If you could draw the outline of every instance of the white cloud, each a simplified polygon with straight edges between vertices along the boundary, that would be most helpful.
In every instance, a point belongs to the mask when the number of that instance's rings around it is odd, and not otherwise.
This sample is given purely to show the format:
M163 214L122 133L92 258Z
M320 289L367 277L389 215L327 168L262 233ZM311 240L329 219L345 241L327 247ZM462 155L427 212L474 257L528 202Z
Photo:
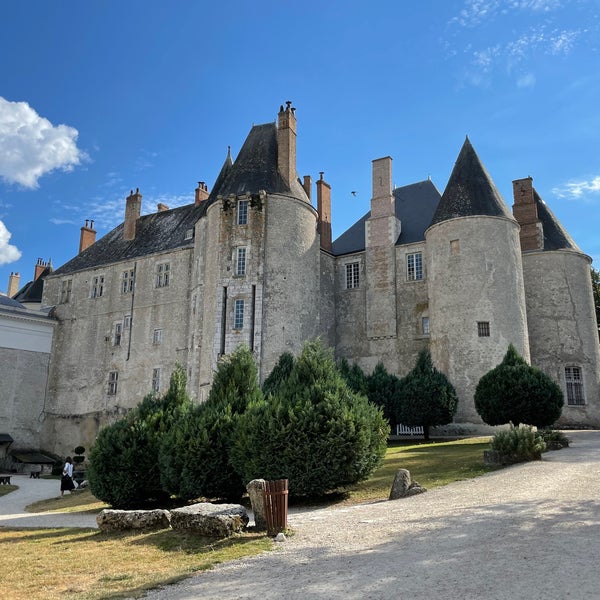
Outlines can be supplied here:
M559 0L465 0L463 6L458 15L451 20L451 23L456 23L464 27L475 27L486 21L492 20L499 15L505 15L512 12L525 11L536 13L546 13L560 9L563 5L563 1Z
M585 199L586 196L600 193L600 176L596 176L588 180L573 181L565 184L559 187L553 188L552 192L560 198L575 199Z
M45 174L58 169L69 171L86 159L86 154L77 147L78 130L63 124L55 126L48 120L40 115L25 102L12 102L0 97L0 177L9 183L15 183L31 189L38 188L38 179Z
M11 233L7 229L2 221L0 221L0 265L8 264L16 261L20 258L22 254L17 247L10 244Z

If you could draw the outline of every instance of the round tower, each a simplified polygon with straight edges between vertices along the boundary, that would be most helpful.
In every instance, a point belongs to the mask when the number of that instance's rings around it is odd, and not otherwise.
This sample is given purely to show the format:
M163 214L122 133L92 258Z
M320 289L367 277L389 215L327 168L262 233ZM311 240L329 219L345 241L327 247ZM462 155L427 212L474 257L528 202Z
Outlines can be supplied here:
M480 378L501 362L510 343L529 361L526 310L518 226L467 137L426 235L431 354L436 366L447 375L455 387L459 398L459 406L454 420L458 423L482 423L474 405L474 393Z

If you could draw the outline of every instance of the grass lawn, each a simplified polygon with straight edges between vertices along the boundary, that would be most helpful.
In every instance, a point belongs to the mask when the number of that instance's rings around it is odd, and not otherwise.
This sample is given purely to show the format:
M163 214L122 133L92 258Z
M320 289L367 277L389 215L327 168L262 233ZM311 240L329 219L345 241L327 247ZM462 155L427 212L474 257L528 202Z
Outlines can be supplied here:
M71 529L13 530L0 528L0 553L3 562L0 572L0 596L15 600L42 600L66 599L91 600L139 597L145 590L179 580L220 563L272 549L272 541L264 535L245 534L226 540L216 541L170 530L148 533L108 534L93 530ZM489 437L447 442L390 442L384 463L369 480L328 498L326 502L355 503L387 499L396 471L400 468L409 469L412 478L428 489L479 475L495 469L483 465L483 450L489 448ZM99 511L107 506L94 498L87 489L68 496L40 501L27 508L32 511Z

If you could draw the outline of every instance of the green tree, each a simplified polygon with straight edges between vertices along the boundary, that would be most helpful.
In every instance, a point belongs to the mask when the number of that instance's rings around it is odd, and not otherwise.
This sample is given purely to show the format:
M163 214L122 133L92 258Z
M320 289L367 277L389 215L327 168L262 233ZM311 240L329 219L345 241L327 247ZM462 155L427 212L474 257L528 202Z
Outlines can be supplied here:
M89 454L88 477L92 494L115 508L126 509L138 508L155 504L163 504L168 501L169 495L162 486L158 458L161 440L168 432L180 413L188 410L190 402L185 390L186 383L185 372L181 366L177 366L171 377L169 391L161 398L153 394L145 397L140 404L128 413L124 418L101 430L96 441Z
M381 407L385 418L388 420L393 432L397 424L401 423L399 401L400 379L387 371L383 363L379 362L372 373L367 378L367 396L370 402L375 405Z
M351 367L346 358L342 358L338 364L338 368L343 378L352 391L364 395L368 395L368 378L361 368L355 363Z
M215 373L209 397L205 403L195 406L181 417L162 442L159 459L163 485L170 493L187 500L200 497L239 500L245 490L242 480L230 463L230 451L237 419L245 412L249 403L258 401L263 397L258 383L257 370L252 353L247 346L242 345L231 354L220 361Z
M562 390L552 379L535 367L528 365L511 343L502 362L483 376L478 383L475 394L475 408L485 423L492 425L511 423L515 426L522 424L544 427L552 425L560 417L564 401Z
M365 397L351 391L342 378L329 351L317 340L306 343L300 356L295 360L289 376L282 382L277 392L250 405L247 411L239 420L231 455L233 463L245 482L258 478L271 479L288 478L291 496L319 496L326 492L366 479L380 463L384 456L389 428L380 410L369 403Z
M400 381L399 402L399 418L401 423L410 427L422 426L425 440L429 440L430 434L430 427L447 424L451 422L456 412L458 401L456 391L445 375L434 367L429 350L422 350L419 355L415 366L411 372Z
M593 294L595 306L597 325L598 323L598 331L600 336L600 272L592 267L591 268L591 273Z
M264 381L262 386L262 390L265 396L272 393L276 392L279 388L282 382L288 378L293 366L294 358L292 354L288 352L284 352L281 356L269 375Z

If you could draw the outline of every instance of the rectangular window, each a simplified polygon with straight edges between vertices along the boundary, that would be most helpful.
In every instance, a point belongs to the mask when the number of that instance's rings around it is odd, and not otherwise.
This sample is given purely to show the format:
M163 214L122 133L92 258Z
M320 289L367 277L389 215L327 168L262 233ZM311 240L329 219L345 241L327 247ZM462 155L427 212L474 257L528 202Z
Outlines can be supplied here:
M152 389L153 391L158 393L160 390L160 377L161 369L159 368L155 368L153 369L152 380Z
M423 278L422 255L421 251L420 253L407 254L407 281L413 281L422 280Z
M123 329L125 330L129 330L131 326L131 315L125 315L123 321Z
M122 323L116 323L114 327L114 337L113 342L114 346L120 346L121 344L122 332Z
M129 293L133 292L134 286L134 270L129 270L122 273L121 293Z
M238 202L237 213L237 225L244 225L248 223L248 200L241 200Z
M194 229L192 228L190 228L185 231L184 241L185 240L189 240L193 239L194 235Z
M157 265L156 272L156 287L158 288L165 287L169 286L170 278L170 263L162 263Z
M104 284L104 275L100 275L92 278L91 298L97 298L103 296Z
M116 395L117 393L118 381L118 371L113 371L109 373L108 386L108 394L111 395Z
M240 276L246 274L246 247L241 247L236 249L236 275Z
M479 337L489 337L490 335L490 323L488 322L477 322L478 334Z
M162 343L162 329L154 329L153 334L153 344L157 345Z
M356 262L345 264L346 274L346 289L353 289L359 287L359 264L360 263Z
M585 405L585 401L583 385L582 372L580 367L570 366L565 368L565 374L567 393L567 404L572 406L581 405Z
M425 335L429 335L430 333L430 328L429 317L422 317L422 334Z
M234 329L242 329L244 325L244 300L235 300L234 323Z
M68 279L61 282L60 303L69 303L71 298L72 286L72 280Z

